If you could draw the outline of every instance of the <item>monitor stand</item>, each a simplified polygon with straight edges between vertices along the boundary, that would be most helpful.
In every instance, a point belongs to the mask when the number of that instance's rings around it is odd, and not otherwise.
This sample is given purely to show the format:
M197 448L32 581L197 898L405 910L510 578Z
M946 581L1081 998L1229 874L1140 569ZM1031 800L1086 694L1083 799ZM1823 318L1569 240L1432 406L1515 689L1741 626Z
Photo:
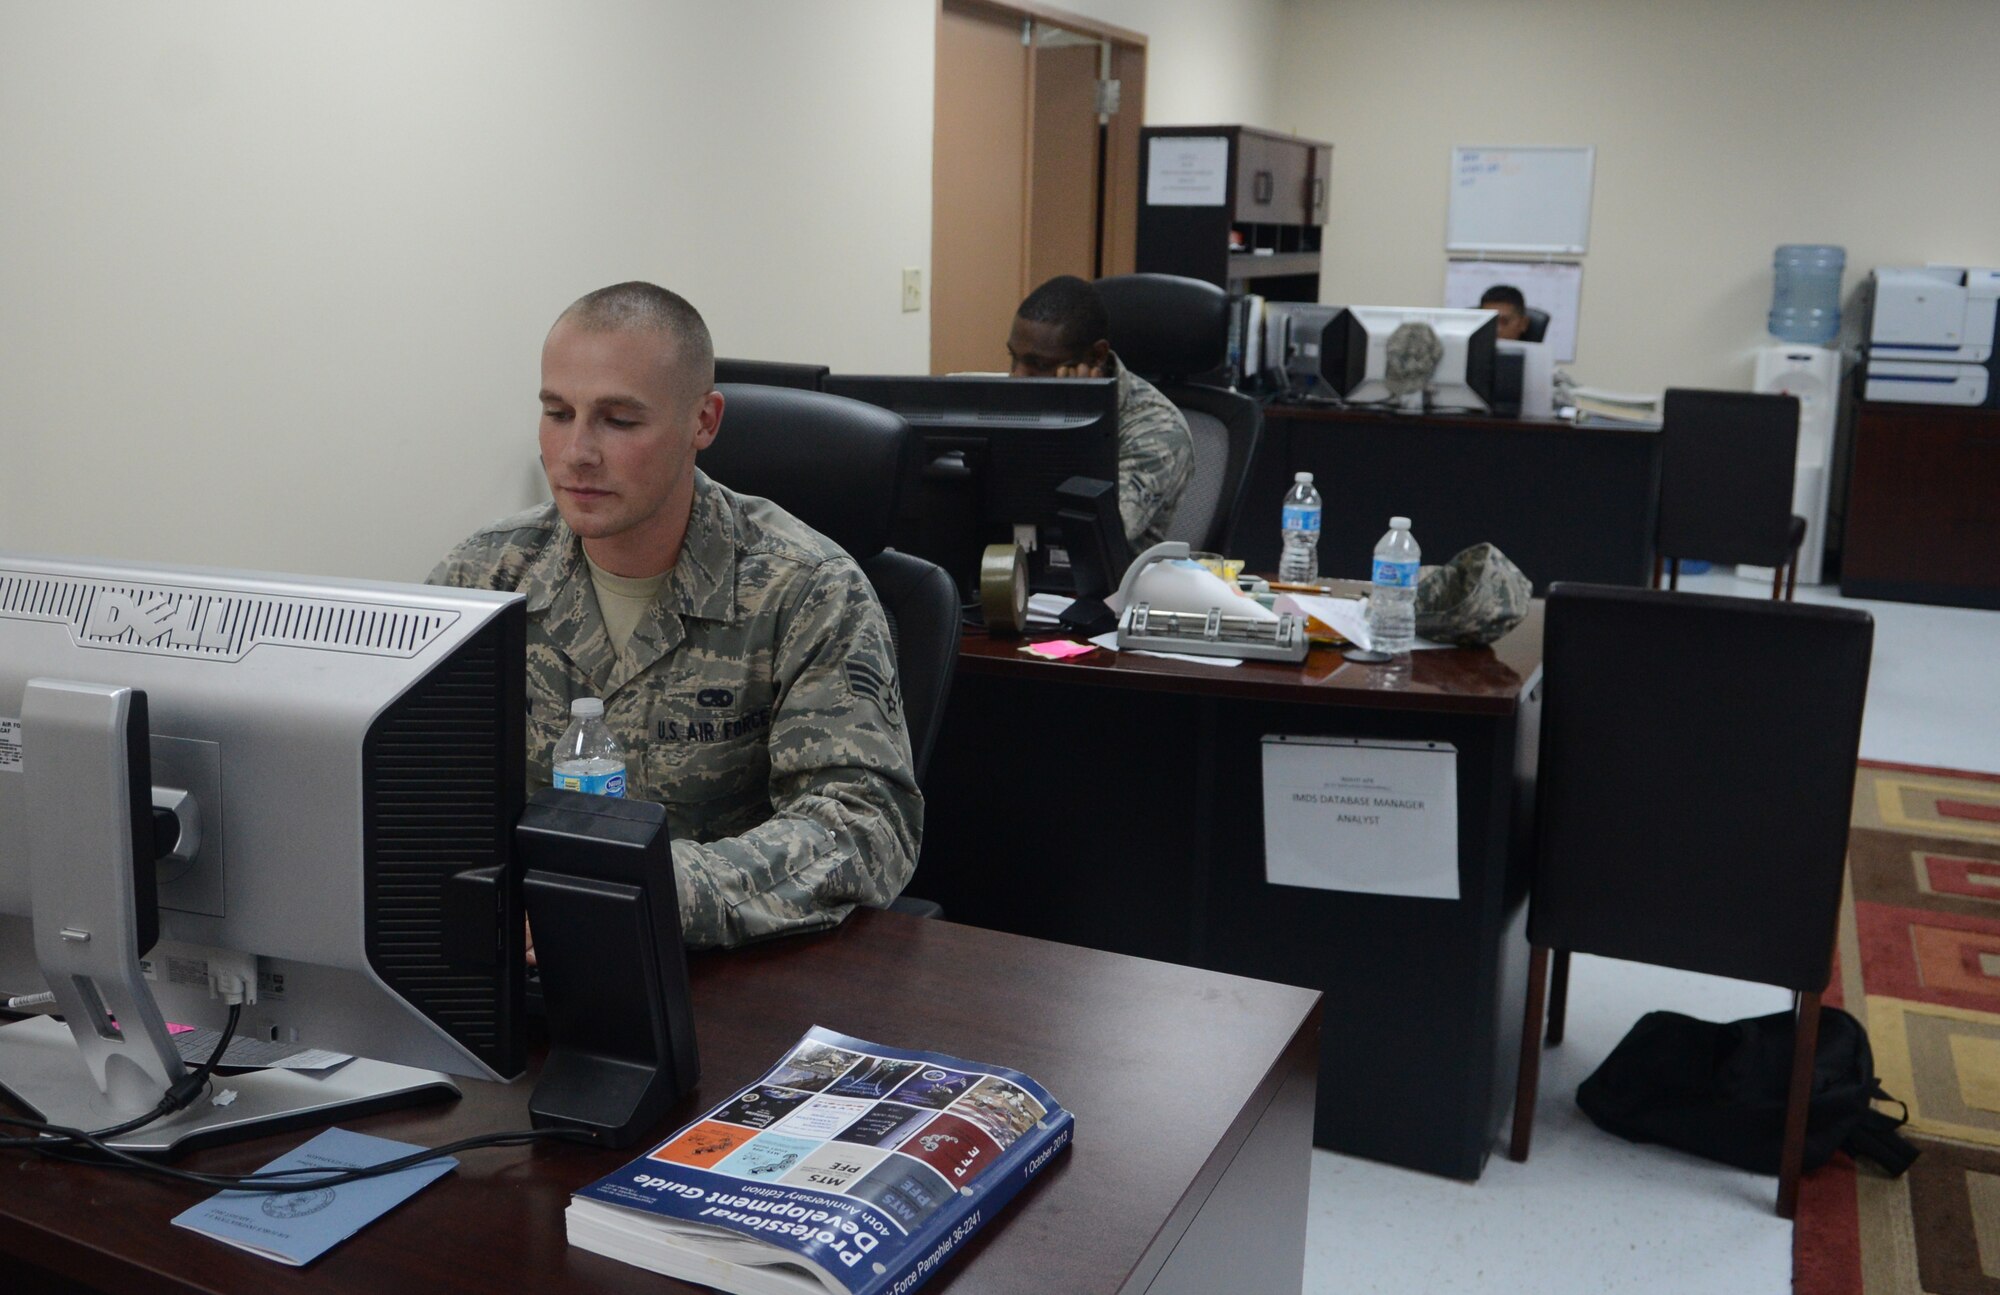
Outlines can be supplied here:
M329 1071L262 1070L211 1077L208 1093L186 1109L107 1141L116 1148L143 1153L175 1154L226 1141L237 1140L405 1105L459 1096L460 1090L447 1074L357 1057ZM0 1089L41 1121L87 1131L123 1123L135 1113L115 1104L91 1083L70 1027L50 1016L38 1016L0 1027Z
M32 743L19 776L26 778L25 827L35 959L64 1021L42 1016L0 1028L0 1087L45 1122L88 1131L118 1125L150 1110L187 1071L141 969L140 958L157 939L158 915L152 871L150 739L145 694L140 690L76 681L33 679L24 688L21 716ZM164 1152L325 1120L335 1113L458 1094L444 1074L356 1058L328 1072L261 1071L210 1079L208 1091L186 1109L110 1140L120 1148Z

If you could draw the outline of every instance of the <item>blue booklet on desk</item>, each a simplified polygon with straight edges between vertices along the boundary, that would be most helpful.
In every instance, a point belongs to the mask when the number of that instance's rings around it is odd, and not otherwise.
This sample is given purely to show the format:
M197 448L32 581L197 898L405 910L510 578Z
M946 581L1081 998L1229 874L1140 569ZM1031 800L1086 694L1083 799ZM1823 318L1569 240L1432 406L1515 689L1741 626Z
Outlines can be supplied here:
M1019 1072L936 1054L883 1047L815 1026L764 1075L640 1158L575 1194L566 1216L569 1243L631 1264L740 1295L899 1295L916 1289L1071 1142L1073 1119L1037 1082Z
M312 1261L457 1166L456 1159L446 1158L378 1177L362 1179L332 1187L277 1193L226 1191L174 1217L172 1224L202 1233L255 1254L297 1267ZM425 1150L418 1146L333 1128L264 1166L259 1172L302 1169L336 1171L379 1164Z

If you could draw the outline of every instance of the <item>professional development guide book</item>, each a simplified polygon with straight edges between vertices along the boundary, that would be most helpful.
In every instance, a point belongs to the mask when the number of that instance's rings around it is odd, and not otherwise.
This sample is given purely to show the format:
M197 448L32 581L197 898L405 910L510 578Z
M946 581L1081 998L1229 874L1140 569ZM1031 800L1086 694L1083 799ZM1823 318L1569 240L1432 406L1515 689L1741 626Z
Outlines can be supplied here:
M742 1295L903 1295L918 1288L1071 1142L1073 1119L1038 1083L1018 1072L935 1054L887 1048L814 1027L770 1071L647 1154L575 1194L565 1216L571 1244L662 1273Z

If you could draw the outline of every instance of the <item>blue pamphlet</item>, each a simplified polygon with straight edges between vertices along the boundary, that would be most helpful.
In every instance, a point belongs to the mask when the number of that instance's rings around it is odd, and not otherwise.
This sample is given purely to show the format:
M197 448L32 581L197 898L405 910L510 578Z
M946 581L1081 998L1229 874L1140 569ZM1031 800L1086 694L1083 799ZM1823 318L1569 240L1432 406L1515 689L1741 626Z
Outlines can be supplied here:
M297 1267L309 1263L452 1169L458 1161L448 1157L393 1173L330 1187L272 1194L228 1190L174 1217L172 1224L202 1233L255 1254ZM296 1169L343 1170L379 1164L426 1149L413 1145L333 1128L264 1166L260 1172Z

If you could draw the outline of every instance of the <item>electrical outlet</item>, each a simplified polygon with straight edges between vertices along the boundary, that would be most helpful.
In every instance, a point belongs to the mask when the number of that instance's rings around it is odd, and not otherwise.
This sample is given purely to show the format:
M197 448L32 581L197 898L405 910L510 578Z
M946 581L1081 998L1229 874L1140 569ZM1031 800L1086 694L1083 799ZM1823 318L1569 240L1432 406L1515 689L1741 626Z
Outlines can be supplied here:
M922 272L920 268L910 267L902 270L902 311L906 313L920 311L923 307Z

